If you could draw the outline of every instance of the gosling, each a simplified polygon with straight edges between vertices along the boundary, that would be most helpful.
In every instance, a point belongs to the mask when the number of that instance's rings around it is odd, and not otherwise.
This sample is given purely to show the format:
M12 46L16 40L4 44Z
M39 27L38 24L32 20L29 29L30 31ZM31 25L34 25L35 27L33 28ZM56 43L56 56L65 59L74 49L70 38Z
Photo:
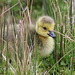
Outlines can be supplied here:
M34 32L33 31L37 33L38 37L38 41L40 45L40 50L39 48L40 52L40 57L44 58L48 56L50 55L48 54L51 54L54 48L54 39L52 39L56 37L54 33L53 34L54 26L55 24L53 19L51 17L47 16L43 16L39 18L36 23L36 26L32 25L29 25L29 28L30 32ZM10 30L9 36L11 37L7 37L10 39L12 37L11 33L12 35L12 29L13 28L9 27L10 28L9 32ZM17 30L16 28L17 32L19 30L19 26L17 24L16 26ZM6 30L5 29L5 31L6 31Z
M54 21L51 17L47 16L43 16L39 18L36 23L35 30L38 36L38 40L40 45L41 43L40 50L40 57L44 58L48 56L50 55L48 54L51 54L54 48L54 39L52 39L56 37L56 36L53 31L54 29L54 25L55 25Z

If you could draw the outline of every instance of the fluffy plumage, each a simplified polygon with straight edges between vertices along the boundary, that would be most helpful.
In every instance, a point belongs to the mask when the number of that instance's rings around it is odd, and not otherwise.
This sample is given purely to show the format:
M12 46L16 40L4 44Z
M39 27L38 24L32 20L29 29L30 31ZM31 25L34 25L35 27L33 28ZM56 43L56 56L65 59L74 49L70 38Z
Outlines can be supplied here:
M43 16L41 17L37 20L35 30L38 36L38 39L41 44L40 49L40 56L42 57L46 57L53 51L54 47L54 39L52 38L56 37L54 33L53 34L54 25L54 21L51 17L47 16Z

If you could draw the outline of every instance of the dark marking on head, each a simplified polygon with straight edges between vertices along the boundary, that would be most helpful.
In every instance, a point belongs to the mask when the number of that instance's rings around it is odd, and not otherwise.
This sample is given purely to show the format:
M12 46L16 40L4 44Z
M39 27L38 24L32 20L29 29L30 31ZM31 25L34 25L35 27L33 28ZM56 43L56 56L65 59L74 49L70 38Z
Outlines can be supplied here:
M44 25L44 23L52 24L54 21L52 18L48 17L43 17L41 21Z

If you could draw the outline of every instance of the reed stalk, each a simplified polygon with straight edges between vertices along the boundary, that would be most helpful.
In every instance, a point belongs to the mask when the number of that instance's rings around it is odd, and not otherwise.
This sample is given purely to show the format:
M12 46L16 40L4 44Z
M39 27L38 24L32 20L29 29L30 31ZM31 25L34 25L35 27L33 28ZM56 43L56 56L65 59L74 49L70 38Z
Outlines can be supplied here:
M62 44L63 40L63 36L61 35L60 47L60 59L63 55L63 49ZM61 27L61 32L63 35L63 24Z
M34 62L33 60L34 64L34 69L33 70L35 75L36 75L36 33L34 36Z
M0 61L1 59L0 63L1 61L1 67L0 65L2 72L2 74L4 74L3 67L3 59L2 55L3 49L3 39L2 41L3 37L3 14L1 17L1 27L0 25L1 32L0 30L1 34L0 32L1 36L0 39L1 37L0 43L1 41L1 47L0 45L1 49L0 54ZM4 9L3 10L4 12Z
M1 10L1 0L0 1L0 15L2 11Z
M18 63L19 62L18 55L18 48L17 44L18 44L17 40L17 36L16 34L16 39L15 40L16 42L15 47L16 45L16 50L17 62L17 74L19 75Z
M31 2L30 14L30 17L32 12L33 0Z
M26 69L27 65L27 53L28 55L27 50L27 44L28 34L27 23L26 25L26 37L25 41L26 39L25 48L25 61L24 66L25 64L25 70L24 68L25 72L25 75L26 75L27 67Z
M65 15L65 29L64 33L65 35L67 31L66 24L66 19L67 19ZM65 48L66 44L65 46L66 42L66 39L64 37L64 50L65 52Z
M47 4L46 0L44 0L44 5L46 12L44 12L48 15L49 15L48 11Z
M57 43L58 41L57 40L58 36L56 36L55 43L55 64L57 62L58 58L58 49L57 51L58 48ZM57 32L57 11L56 13L56 20L55 18L56 23L55 21L56 25L55 26Z
M6 75L8 75L8 37L9 25L10 20L8 18L7 24L8 22L7 27L7 48L6 51L7 49L6 54Z
M13 11L12 12L12 21L14 34L13 36L16 37L16 33L15 26L15 19ZM12 37L12 42L15 53L15 61L17 62L16 50L15 43L14 39ZM12 32L12 34L13 34L13 33Z
M3 31L3 39L5 39L4 35L5 37L5 29L6 17L5 19L6 14L4 14L4 20ZM3 49L4 47L4 40L3 42Z
M72 30L72 12L73 14L72 10L73 6L72 8L73 0L70 0L70 21L71 31L71 35L73 33Z
M73 59L71 56L70 68L71 74L72 75L72 69L73 63L72 65L73 61L72 63Z
M37 68L36 70L37 65L38 53L37 49L38 45L38 39L36 33L34 36L34 74L36 75L37 73Z

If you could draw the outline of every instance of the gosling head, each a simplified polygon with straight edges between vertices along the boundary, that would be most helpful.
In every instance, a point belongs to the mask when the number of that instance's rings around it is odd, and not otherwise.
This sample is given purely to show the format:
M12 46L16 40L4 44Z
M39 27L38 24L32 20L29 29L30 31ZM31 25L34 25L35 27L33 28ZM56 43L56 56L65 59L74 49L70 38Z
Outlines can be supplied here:
M36 33L37 33L42 36L45 37L50 37L48 36L55 38L56 36L53 31L54 29L54 25L55 25L54 21L51 17L47 16L43 16L39 18L36 23L36 28L35 26Z

